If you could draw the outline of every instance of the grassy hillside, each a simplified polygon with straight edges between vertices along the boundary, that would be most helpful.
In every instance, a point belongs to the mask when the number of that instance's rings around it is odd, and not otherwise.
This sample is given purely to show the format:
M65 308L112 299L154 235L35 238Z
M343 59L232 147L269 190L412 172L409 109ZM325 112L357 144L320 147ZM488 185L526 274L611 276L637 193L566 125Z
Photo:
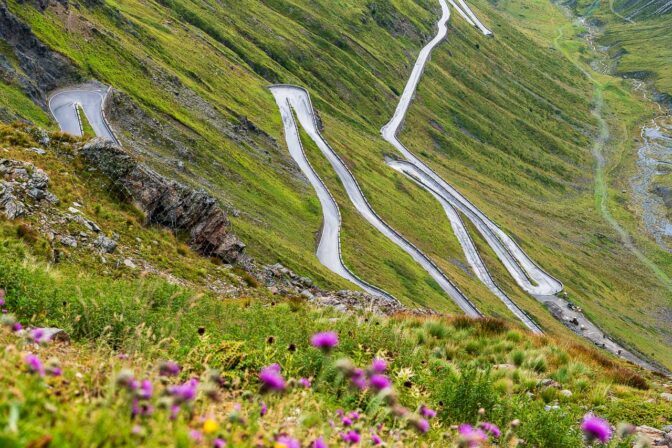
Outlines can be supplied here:
M242 211L233 224L253 255L267 262L280 262L328 287L346 284L322 267L314 257L315 237L322 215L313 193L287 156L277 107L265 86L274 82L296 83L309 88L322 121L326 138L350 166L373 206L389 223L432 256L485 313L512 320L510 313L470 272L441 208L433 199L384 165L384 156L393 152L379 137L379 129L392 112L419 48L433 32L437 6L433 1L275 2L246 1L233 6L211 2L178 0L155 2L71 2L69 10L55 3L42 12L31 4L8 0L9 9L27 23L41 40L70 58L84 75L110 84L125 94L116 97L113 120L127 146L135 148L151 163L185 181L200 183L224 204ZM495 39L485 39L455 15L448 40L438 48L426 73L402 135L405 144L419 154L507 230L544 267L564 282L571 298L612 335L670 366L670 327L659 316L669 304L669 293L653 273L625 248L595 206L593 160L590 153L597 130L590 99L593 86L565 55L552 46L558 30L570 21L550 3L540 2L473 3L476 11L495 32ZM424 271L365 223L353 209L325 161L308 145L311 160L334 193L344 216L344 260L358 275L392 292L407 304L418 303L448 312L457 310ZM486 262L507 292L551 332L572 337L536 301L520 292L491 253L484 249ZM670 275L670 257L651 249L658 269ZM29 117L36 113L28 105L17 107L20 116ZM580 40L570 33L572 51L580 52ZM174 170L177 158L185 163L186 171Z

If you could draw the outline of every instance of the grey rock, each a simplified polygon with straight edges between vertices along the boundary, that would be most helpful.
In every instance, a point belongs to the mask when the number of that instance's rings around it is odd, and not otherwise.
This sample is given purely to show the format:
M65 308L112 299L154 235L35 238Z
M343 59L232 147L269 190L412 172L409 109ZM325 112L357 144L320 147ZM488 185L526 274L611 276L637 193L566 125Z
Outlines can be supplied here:
M38 155L45 155L46 153L46 151L44 149L36 147L31 147L33 148L25 149Z
M562 396L569 398L573 396L573 394L570 390L564 389L559 392L559 394Z
M94 242L94 246L100 249L106 253L112 253L116 250L117 246L117 242L103 235L99 235L97 239Z
M216 256L229 263L237 261L242 254L245 246L230 230L230 223L224 211L219 207L214 199L203 191L193 189L165 177L146 166L139 163L121 148L106 140L97 138L84 145L81 153L86 160L114 181L116 188L139 206L145 213L149 222L159 224L175 230L186 231L190 236L189 243L192 248L206 256Z
M78 244L76 239L70 236L63 236L59 239L60 243L64 245L72 248L76 248Z
M129 259L124 259L123 264L127 267L131 269L133 269L137 268L136 264L131 260Z
M660 397L664 400L672 402L672 393L668 393L664 392L660 394Z

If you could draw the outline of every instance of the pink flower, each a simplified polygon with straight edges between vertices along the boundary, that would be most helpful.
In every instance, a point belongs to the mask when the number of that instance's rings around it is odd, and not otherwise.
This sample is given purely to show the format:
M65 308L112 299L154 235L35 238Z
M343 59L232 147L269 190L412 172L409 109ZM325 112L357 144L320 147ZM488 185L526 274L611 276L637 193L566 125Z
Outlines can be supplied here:
M314 441L311 446L311 448L327 448L327 445L323 438L324 437L320 437Z
M334 347L338 345L339 341L338 335L334 332L322 332L314 334L311 338L311 344L315 347L327 352L334 348Z
M192 379L181 385L172 386L168 388L168 393L174 397L178 402L188 402L193 400L196 396L199 382L195 379Z
M419 413L424 417L430 419L436 416L437 415L436 411L424 405L423 404L420 408Z
M131 430L131 433L134 435L138 435L142 434L143 430L142 426L138 425L134 425Z
M126 353L120 352L117 356L119 360L127 360L129 357Z
M461 446L465 446L471 448L477 448L481 446L481 444L487 440L487 436L481 429L474 428L470 425L466 424L463 424L458 427L458 431L460 438Z
M136 394L138 398L143 400L147 400L151 398L153 394L153 386L150 380L146 379L141 382Z
M345 426L351 426L353 422L352 421L349 417L343 417L342 420L342 425Z
M46 370L46 371L48 374L55 377L63 375L62 374L62 369L59 367L51 367Z
M385 372L387 368L387 364L385 360L381 358L377 358L372 361L371 368L373 372L381 374Z
M485 432L496 438L498 438L501 436L501 432L499 428L494 424L490 422L483 422L479 424L479 425Z
M306 378L302 378L298 381L300 385L307 389L311 387L311 385L312 385L310 380Z
M172 361L164 361L159 366L159 374L162 376L175 376L179 374L182 368L176 363Z
M359 412L353 411L349 413L349 417L353 420L359 420L360 418Z
M286 387L285 381L280 372L280 367L276 364L263 368L258 376L262 383L262 389L266 391L284 391Z
M429 423L426 419L421 418L410 420L415 428L418 432L423 433L423 434L428 432L430 427Z
M180 410L180 406L176 404L172 404L170 408L170 420L176 420L178 416Z
M276 443L279 444L284 445L284 447L289 448L301 448L301 445L299 441L290 437L286 435L281 435L276 439Z
M371 387L377 390L383 390L391 386L391 381L384 375L376 374L371 376L369 380Z
M21 323L19 322L15 322L12 326L12 331L14 332L18 332L22 330L23 328Z
M262 417L266 415L268 411L268 409L267 405L263 402L261 402L260 405L260 416Z
M6 302L5 301L5 291L1 289L0 290L0 307L4 306Z
M350 378L351 381L354 386L359 389L362 390L366 389L367 386L365 374L362 369L357 368L352 371Z
M341 438L347 443L351 444L355 444L359 443L361 439L360 435L356 431L352 430L349 431L341 434Z
M32 354L25 355L24 361L29 369L32 373L36 373L42 377L45 375L45 370L40 359L36 356Z
M226 441L220 438L217 438L213 440L213 448L225 448L226 446Z
M203 433L197 430L191 430L189 433L189 437L195 442L199 443L203 441L204 439Z
M606 444L611 439L612 433L610 426L608 422L590 413L584 416L581 426L581 428L590 443L598 439L601 443Z
M373 445L375 446L380 445L382 444L382 440L377 434L373 433L371 435L371 440Z
M31 330L30 337L34 342L39 344L49 342L50 337L46 333L45 329L41 328L35 328Z

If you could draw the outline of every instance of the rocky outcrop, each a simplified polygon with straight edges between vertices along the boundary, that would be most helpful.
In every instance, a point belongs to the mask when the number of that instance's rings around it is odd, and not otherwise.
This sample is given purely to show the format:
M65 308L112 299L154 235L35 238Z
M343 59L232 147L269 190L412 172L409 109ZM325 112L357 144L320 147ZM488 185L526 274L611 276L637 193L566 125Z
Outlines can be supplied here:
M45 172L30 163L14 160L0 159L0 210L11 220L21 217L30 213L34 207L39 207L42 200L52 204L58 204L58 198L48 190L49 178Z
M145 165L140 163L120 147L106 140L95 138L81 149L81 154L87 162L98 169L114 182L116 189L131 200L146 214L148 222L162 225L174 230L188 233L190 246L203 255L218 257L228 263L236 262L240 257L245 246L230 230L230 223L224 211L219 207L214 199L202 190L196 190L164 177Z
M10 12L4 3L0 1L0 40L5 41L12 50L24 75L16 72L7 61L4 55L0 54L0 77L7 82L16 82L32 100L46 109L46 98L47 92L64 85L78 81L80 77L73 64L62 55L51 50L35 36L30 28Z

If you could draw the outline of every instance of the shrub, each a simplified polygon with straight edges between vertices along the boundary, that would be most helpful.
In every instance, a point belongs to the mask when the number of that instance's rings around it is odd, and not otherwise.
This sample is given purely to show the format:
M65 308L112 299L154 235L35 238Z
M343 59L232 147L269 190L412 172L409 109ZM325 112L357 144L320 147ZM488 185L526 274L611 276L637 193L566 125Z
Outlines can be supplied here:
M456 379L449 379L444 382L440 391L440 395L445 405L442 413L452 421L458 421L474 423L478 417L478 410L483 407L486 411L490 411L498 404L498 396L495 392L489 370L482 371L470 366L463 369L460 376Z
M520 350L515 350L517 351L512 352L511 357L513 364L518 367L522 366L526 358L525 354L524 352Z
M608 375L612 378L615 383L624 385L643 390L648 390L650 386L649 385L646 379L634 371L626 368L620 367L616 367L608 371Z

